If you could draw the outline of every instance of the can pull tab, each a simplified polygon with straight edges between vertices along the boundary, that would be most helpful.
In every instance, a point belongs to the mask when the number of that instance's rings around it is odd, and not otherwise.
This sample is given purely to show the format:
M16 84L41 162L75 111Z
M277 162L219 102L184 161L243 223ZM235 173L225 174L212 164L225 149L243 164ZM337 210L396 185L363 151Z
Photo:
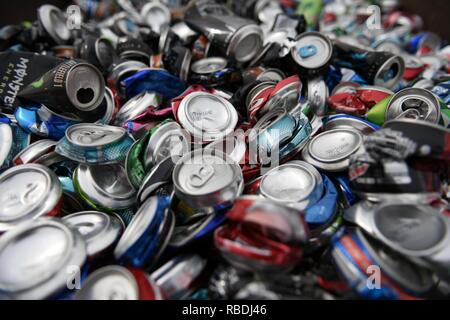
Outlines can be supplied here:
M301 47L298 50L298 52L301 58L308 58L313 56L317 54L317 47L314 45L309 45Z
M189 182L192 187L199 188L205 185L213 176L215 172L214 168L210 165L206 165L206 166L199 167L197 172L193 173L189 176Z

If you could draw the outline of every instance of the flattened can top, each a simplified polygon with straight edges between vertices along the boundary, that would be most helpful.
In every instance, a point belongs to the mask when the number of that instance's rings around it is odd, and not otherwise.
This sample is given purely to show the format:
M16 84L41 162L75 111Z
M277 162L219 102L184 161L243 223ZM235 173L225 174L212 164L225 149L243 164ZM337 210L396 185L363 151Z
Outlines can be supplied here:
M261 194L269 199L284 203L296 203L307 202L306 205L311 203L307 200L312 200L317 201L323 192L323 183L321 175L314 167L307 163L302 161L293 161L273 169L264 175L261 180L260 189Z
M19 223L29 219L34 219L40 216L51 214L58 204L62 194L62 187L56 175L46 167L36 164L27 164L11 168L4 172L0 177L0 201L2 204L0 207L0 232L7 230Z
M87 148L107 146L116 142L123 138L126 134L126 130L122 128L118 127L98 124L77 124L68 128L65 135L66 135L67 140L75 146Z
M205 203L211 203L212 206L228 201L233 200L242 192L243 186L243 178L240 166L227 155L214 149L206 150L196 150L184 156L176 165L173 171L173 180L176 192L182 199L187 201L196 208L198 200L202 207L210 207Z
M194 73L201 74L211 74L217 72L226 68L228 64L228 62L225 58L219 57L208 57L210 58L205 58L197 61L191 65L191 69Z
M361 133L355 130L349 129L333 129L335 130L326 131L318 135L311 140L306 148L302 150L302 155L305 161L324 171L337 172L347 169L350 156L356 153L360 150L363 143L363 137Z
M135 201L135 189L129 184L124 167L120 164L92 166L80 164L74 174L74 184L83 197L87 197L90 202L97 206L108 209L124 209L132 207Z
M222 138L232 133L238 122L238 116L236 111L232 104L225 99L216 95L204 92L193 92L185 97L182 101L178 110L178 118L182 126L194 136L199 138L203 141L214 141Z
M23 224L4 234L0 240L0 296L6 296L13 299L26 299L35 300L48 298L65 289L67 284L67 267L76 266L81 269L86 261L86 251L84 242L80 234L72 230L57 220L41 218L30 223Z
M120 266L107 266L97 270L88 277L81 289L76 293L75 298L78 300L139 300L139 286L134 276L127 268Z
M119 217L95 211L88 211L84 212L80 212L68 215L63 218L62 221L79 232L85 241L87 246L87 254L92 257L111 247L119 238L125 228L124 224Z
M413 117L433 123L439 123L441 116L440 104L438 98L429 90L418 88L407 88L400 91L393 96L388 105L385 115L385 120L386 122L407 114L414 114Z
M318 32L306 32L299 36L296 40L295 44L291 50L291 54L295 62L302 67L308 69L318 69L328 64L332 56L333 52L333 47L331 41L324 35Z

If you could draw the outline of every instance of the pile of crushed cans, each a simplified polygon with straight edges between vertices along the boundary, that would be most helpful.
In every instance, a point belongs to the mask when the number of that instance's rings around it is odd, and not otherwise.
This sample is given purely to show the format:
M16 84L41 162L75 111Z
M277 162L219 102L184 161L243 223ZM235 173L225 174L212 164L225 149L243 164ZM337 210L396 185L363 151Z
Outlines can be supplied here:
M163 1L129 0L107 1L79 0L65 10L48 4L38 8L36 21L4 26L0 30L0 299L196 299L428 299L450 297L450 47L435 33L424 31L420 16L404 12L397 1L329 0L231 0Z

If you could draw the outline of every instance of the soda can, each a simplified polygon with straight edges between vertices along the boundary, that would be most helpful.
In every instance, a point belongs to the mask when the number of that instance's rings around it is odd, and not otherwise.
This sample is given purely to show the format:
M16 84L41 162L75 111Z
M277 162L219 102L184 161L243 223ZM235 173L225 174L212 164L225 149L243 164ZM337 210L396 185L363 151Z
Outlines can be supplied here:
M170 49L167 53L163 55L163 63L167 70L172 74L178 77L183 81L186 82L188 79L191 66L192 57L192 53L189 49L185 47L180 45L175 46L170 48Z
M35 142L24 149L18 154L14 157L13 162L16 166L23 164L35 163L39 163L43 157L51 153L54 153L55 146L58 143L52 140L44 139Z
M231 159L228 155L216 150L203 150L199 149L187 154L177 162L173 171L173 180L175 192L178 198L184 201L194 208L203 208L214 207L234 200L243 192L243 176L240 166Z
M355 71L365 80L370 84L389 88L393 88L402 79L404 72L404 62L401 56L397 56L387 52L379 52L364 50L335 40L333 44L336 55L335 62L337 66L353 69Z
M318 116L324 116L326 112L327 104L327 100L329 96L329 90L325 83L325 81L319 77L320 78L309 79L307 83L307 101L308 101L313 113Z
M48 39L58 45L62 45L67 43L71 40L72 36L70 31L67 26L65 17L63 13L60 9L55 6L46 4L48 5L43 5L38 8L37 12L38 28L40 35Z
M86 249L82 236L76 231L68 227L64 224L54 219L47 219L41 218L32 222L23 224L4 234L0 240L0 262L9 272L2 272L0 276L0 295L2 299L25 300L35 300L54 299L59 297L63 294L72 291L68 287L68 270L74 270L82 281L86 268ZM52 257L51 263L42 257ZM14 250L18 246L23 250Z
M411 38L407 45L408 51L419 56L424 55L431 54L439 50L441 46L441 38L437 34L430 32L422 32Z
M246 96L245 102L247 114L247 118L249 122L253 124L258 122L259 116L259 112L264 106L268 101L276 86L276 83L272 81L264 81L260 82L255 82L255 85L251 87Z
M403 54L402 57L404 59L405 65L405 70L403 75L403 79L410 81L418 77L427 67L423 61L420 58L405 54Z
M109 69L117 59L116 50L111 42L108 38L104 37L97 37L89 35L84 36L82 41L79 45L78 52L79 58L84 60L95 66L101 70L105 71Z
M174 169L175 165L179 160L182 157L174 155L175 156L170 156L154 166L152 168L147 175L143 178L138 190L137 197L138 204L142 204L151 196L157 193L158 189L172 182L172 173ZM170 196L173 194L170 192Z
M76 193L92 208L99 211L114 212L120 214L120 211L133 208L135 203L136 190L130 185L126 177L125 169L121 164L117 164L94 166L89 166L81 163L76 169L73 176L73 182Z
M199 283L199 279L204 277L204 272L207 265L207 260L200 256L195 254L178 256L166 263L150 275L150 279L163 291L165 297L170 300L183 300L188 298L198 287Z
M228 62L226 59L219 57L211 57L198 60L191 65L191 72L189 76L190 82L211 87L222 86L235 82L239 81L241 78L240 72L232 67L227 68Z
M404 118L402 117L424 120L433 123L438 123L441 119L441 109L439 100L433 93L425 89L415 88L406 88L396 93L390 100L387 106L385 117L385 122L398 118Z
M347 170L350 164L350 157L355 154L362 152L363 140L364 140L363 136L359 131L351 129L336 129L332 130L326 131L311 139L307 146L303 149L302 154L303 159L320 170L327 172L339 172Z
M192 92L183 98L177 111L177 117L178 121L184 129L192 135L194 139L194 143L200 143L211 142L222 139L227 136L233 133L238 121L238 115L235 109L231 103L222 97L205 92Z
M151 53L151 48L147 44L140 40L128 37L120 39L116 47L116 51L118 55L121 60L128 60L139 61L145 64L147 64L150 59Z
M115 265L109 265L101 268L95 271L90 275L83 284L81 289L74 294L74 300L162 300L163 298L161 290L142 270Z
M63 116L69 116L88 121L94 117L96 121L103 114L104 110L99 110L105 94L105 82L103 77L99 70L93 65L73 60L69 60L62 63L53 69L47 72L19 92L18 97L26 101L31 101L43 104L50 110Z
M344 175L332 175L331 178L339 190L340 192L340 203L345 207L343 208L348 208L356 204L360 199L353 191L350 186L350 181L348 177Z
M162 3L158 2L151 2L143 5L140 11L140 15L143 23L146 23L154 32L159 33L161 32L161 26L170 24L171 20L171 13L167 6Z
M8 157L9 157L13 146L14 141L13 138L13 132L11 126L7 123L0 123L0 135L1 139L0 148L0 168L3 168L10 165L9 164Z
M211 44L209 51L211 55L216 55L232 58L241 63L249 62L258 54L262 47L262 41L263 33L260 27L253 21L236 16L225 6L214 1L204 1L200 2L194 2L189 5L185 13L185 21L188 26L202 34L210 40Z
M258 116L264 116L266 113L275 108L283 108L289 112L295 108L298 104L299 98L301 91L302 87L302 83L297 75L295 75L278 82L273 90L270 95L270 99L259 109Z
M182 41L183 45L188 46L196 41L196 40L199 36L199 34L195 31L190 28L184 21L180 21L176 23L170 28L172 32L176 34L178 38ZM193 59L195 57L194 53L193 55Z
M116 115L114 122L115 126L122 126L126 123L133 120L142 115L151 107L157 108L161 105L162 99L160 95L156 93L150 92L144 92L127 101L127 103L120 108Z
M211 45L211 43L208 38L203 35L199 35L192 45L192 55L193 61L197 61L208 57L209 56L209 52Z
M336 85L331 93L331 96L341 93L355 94L356 93L356 89L360 87L360 84L356 82L352 81L342 81L337 85Z
M295 115L297 126L292 137L285 145L281 146L280 151L280 161L285 162L296 156L306 145L308 142L310 137L313 135L315 126L320 129L321 124L321 120L317 117L313 118L312 122L302 113ZM319 124L314 124L316 120Z
M260 273L279 271L287 271L291 269L301 260L302 254L301 244L306 242L309 238L309 230L303 216L299 215L297 211L274 203L257 196L245 196L237 200L226 216L235 223L223 226L216 230L214 237L214 242L224 259L236 268ZM244 227L248 225L252 225L251 230Z
M121 264L137 268L150 269L157 261L162 252L165 250L166 246L174 227L174 221L173 214L169 208L169 198L157 197L151 197L140 208L120 239L114 251L114 256Z
M360 131L363 135L368 135L380 129L380 127L370 122L354 116L343 114L338 114L334 115L328 116L323 120L324 126L325 131L337 129L352 129Z
M259 188L259 192L263 197L301 211L317 203L322 196L324 191L324 186L322 177L316 169L308 163L301 161L291 161L271 170L262 176Z
M413 300L426 295L435 285L435 281L431 272L424 268L411 263L405 258L386 247L364 233L359 229L347 232L339 232L337 236L333 239L332 248L332 259L342 276L350 287L360 296L367 299L390 299ZM367 286L369 277L373 273L368 273L370 266L379 266L380 272L381 286L377 288Z
M125 228L125 226L121 219L116 215L109 215L102 212L92 211L87 211L70 214L64 217L62 221L70 227L78 231L82 236L86 244L86 248L88 259L92 260L104 257L108 254L111 253L114 246L118 241Z
M369 205L363 203L360 207L351 208L346 213L345 218L361 226L362 229L376 239L396 252L407 257L412 261L420 265L424 265L439 274L439 276L445 279L449 278L448 267L449 263L447 258L449 250L448 240L449 236L450 224L449 219L444 216L436 209L426 204L408 203L400 201L396 203L385 203L373 206L370 211L371 214L367 214L367 208Z
M160 94L164 99L169 100L179 96L186 88L186 84L178 77L171 74L166 69L148 69L148 68L138 72L122 81L125 89L127 99L131 99L140 94L146 91ZM163 116L167 117L167 113Z
M127 153L134 141L132 137L128 135L125 129L112 126L97 124L77 124L68 128L64 137L57 143L56 152L65 157L78 162L90 164L104 164L117 163L125 160Z
M115 90L118 94L122 99L125 95L125 87L122 83L125 79L135 74L143 69L148 68L148 65L138 61L130 60L122 60L124 61L119 61L114 64L111 71L108 76L107 81L109 87Z
M308 78L313 78L323 74L328 70L328 66L333 56L333 46L328 37L321 33L317 32L305 32L296 38L295 43L292 47L289 54L288 59L290 59L290 64L297 70L299 70L300 74L305 74Z
M432 87L431 91L436 95L447 105L449 105L450 103L450 81L444 81L446 82L441 82L437 84L438 85Z
M181 130L179 125L171 120L166 120L148 132L130 148L125 163L128 179L135 188L140 188L146 176L153 167L166 160L167 157L173 157L181 155L190 149L189 140L189 136ZM152 139L151 147L149 143Z
M0 175L0 180L1 200L4 205L0 211L0 232L5 232L25 222L44 216L59 216L61 204L62 189L57 177L52 171L42 165L36 164L27 164L8 169Z

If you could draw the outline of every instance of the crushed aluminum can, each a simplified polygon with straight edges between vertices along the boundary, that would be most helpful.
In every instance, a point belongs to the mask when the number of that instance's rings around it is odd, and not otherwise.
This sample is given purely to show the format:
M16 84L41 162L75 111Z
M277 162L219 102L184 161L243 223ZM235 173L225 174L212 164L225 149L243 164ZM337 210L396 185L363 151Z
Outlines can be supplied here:
M2 203L4 204L0 213L0 232L8 231L18 225L43 216L59 216L61 204L62 189L57 177L54 173L44 166L36 164L28 164L11 168L0 175L0 186Z
M161 291L155 283L141 270L133 268L126 268L121 266L111 265L99 269L90 274L80 289L74 296L75 300L162 300L163 296Z
M58 143L56 147L56 152L61 155L72 160L82 163L97 164L102 164L117 163L125 160L128 150L135 141L127 134L126 130L118 127L96 124L78 124L67 128L65 136Z
M114 124L117 126L122 126L126 123L135 119L143 114L150 108L158 108L162 101L161 97L156 93L144 92L131 99L124 105L120 108L115 117Z
M58 220L41 218L31 222L20 225L2 236L0 242L0 264L10 272L3 272L0 277L0 296L4 299L36 300L45 299L56 299L71 290L67 287L67 267L77 267L81 272L80 276L82 280L86 273L86 250L82 236L76 231L71 229ZM42 258L52 256L52 263ZM15 246L20 246L23 250L12 250ZM31 264L33 268L29 268Z

